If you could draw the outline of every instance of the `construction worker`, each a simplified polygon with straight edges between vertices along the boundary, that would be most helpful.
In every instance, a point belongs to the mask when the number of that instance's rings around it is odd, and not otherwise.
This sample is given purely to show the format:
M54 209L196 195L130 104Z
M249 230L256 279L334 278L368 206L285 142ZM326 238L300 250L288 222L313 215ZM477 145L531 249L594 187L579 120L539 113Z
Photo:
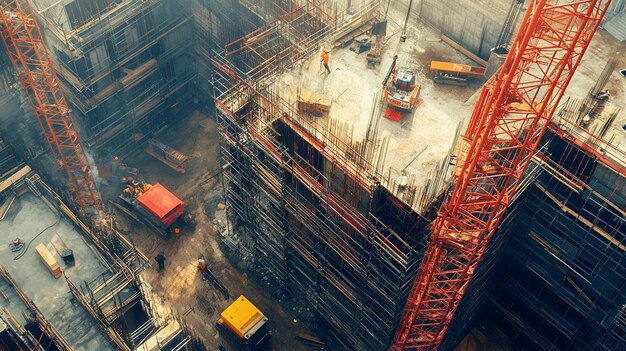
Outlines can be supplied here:
M129 198L133 196L135 190L133 186L132 185L128 185L123 191L123 193L122 193L125 198Z
M324 49L322 54L320 62L322 62L328 74L332 73L331 72L328 65L329 59L329 53L327 49Z
M199 257L197 263L197 268L200 273L204 274L204 273L206 269L206 264L205 260L201 257Z
M163 269L164 271L164 265L166 258L162 253L160 253L154 258L158 265L158 272L161 272Z

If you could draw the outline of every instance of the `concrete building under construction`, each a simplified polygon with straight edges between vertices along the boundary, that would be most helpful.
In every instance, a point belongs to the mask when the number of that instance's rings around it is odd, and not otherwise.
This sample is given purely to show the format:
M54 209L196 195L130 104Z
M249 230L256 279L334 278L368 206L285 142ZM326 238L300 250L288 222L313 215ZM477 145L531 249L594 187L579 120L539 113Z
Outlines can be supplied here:
M489 1L275 0L32 0L0 1L0 112L0 231L5 244L0 244L0 350L243 350L246 346L215 323L234 297L244 296L267 321L272 335L258 350L626 350L626 117L622 110L626 93L626 59L616 54L626 49L626 1L508 0ZM158 183L180 197L180 220L160 224L132 200ZM168 258L157 271L155 257Z

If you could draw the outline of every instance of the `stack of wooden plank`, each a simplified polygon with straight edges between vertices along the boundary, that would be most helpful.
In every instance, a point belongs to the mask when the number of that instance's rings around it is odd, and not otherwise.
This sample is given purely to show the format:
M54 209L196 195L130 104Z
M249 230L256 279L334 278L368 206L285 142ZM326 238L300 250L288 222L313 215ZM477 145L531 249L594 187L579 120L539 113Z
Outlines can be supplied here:
M299 90L298 97L298 110L301 112L309 112L319 114L327 114L330 110L332 102L332 98L330 96L316 93L304 88Z
M40 242L40 244L36 246L36 250L39 255L41 260L50 272L55 278L58 278L62 275L62 271L58 263L54 257L44 244Z

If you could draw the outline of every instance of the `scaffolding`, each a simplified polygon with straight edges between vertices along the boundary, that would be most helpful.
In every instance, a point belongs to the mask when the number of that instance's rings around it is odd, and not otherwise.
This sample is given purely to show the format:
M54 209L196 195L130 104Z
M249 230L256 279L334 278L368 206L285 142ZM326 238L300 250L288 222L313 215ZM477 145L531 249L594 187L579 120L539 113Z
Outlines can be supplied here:
M421 190L408 191L383 175L385 142L377 137L378 104L374 104L366 141L353 141L347 126L331 119L327 126L318 125L298 113L296 106L285 100L271 87L274 78L297 63L313 55L321 45L333 45L336 39L356 32L375 18L376 1L368 2L345 21L334 16L316 1L293 2L277 11L277 1L270 7L261 5L271 2L256 1L250 8L267 23L238 39L224 45L223 50L203 53L214 73L212 78L221 144L224 190L231 222L250 242L254 258L262 271L278 283L284 293L304 297L341 340L358 350L381 350L388 346L420 261L423 236L419 235L433 217L434 211L418 214L414 209L437 201L445 182L442 175ZM444 174L450 160L446 159L437 171ZM405 200L398 194L404 191Z
M173 121L172 115L176 115L177 101L194 89L186 89L195 79L191 53L193 48L192 13L177 0L159 1L100 0L96 6L80 7L84 2L75 1L65 6L58 5L48 6L35 0L34 4L38 10L38 19L44 24L48 47L53 47L62 87L72 104L73 111L79 115L87 132L87 141L91 146L108 148L113 151L122 149L133 142L140 142Z
M602 106L598 108L598 101L593 101L589 104L589 98L583 98L569 97L561 106L554 119L555 123L550 126L552 131L564 137L569 136L578 147L592 154L606 164L617 171L622 173L626 172L626 152L623 145L620 145L619 140L615 140L615 133L608 133L613 128L620 128L613 126L617 116L622 111L610 103L599 102ZM589 112L600 109L597 115L592 118L589 117Z
M3 1L0 5L0 35L14 69L23 87L23 91L31 106L60 174L67 178L67 185L81 214L93 218L97 217L101 208L101 201L95 178L89 166L89 160L67 102L59 83L48 48L44 43L41 31L29 2L22 3L18 1Z
M299 114L295 105L281 97L274 83L281 74L315 54L320 46L334 45L339 39L366 26L376 16L368 12L376 6L371 2L353 14L354 23L314 1L239 1L231 11L243 12L242 27L237 27L224 15L204 9L205 16L197 21L209 43L197 49L203 61L217 113L224 189L230 221L240 235L235 247L244 255L251 253L263 275L271 277L285 293L303 297L350 349L380 350L388 347L423 254L428 229L448 185L449 168L457 158L449 156L429 174L423 187L415 187L413 178L398 179L404 173L395 169L385 173L385 141L377 137L376 102L373 106L365 140L354 141L349 126L330 118L326 126ZM542 143L542 153L535 157L520 182L518 195L511 200L511 206L473 279L445 341L446 347L452 348L473 324L473 317L482 313L485 306L505 306L486 293L501 273L500 262L512 246L508 234L517 228L518 213L524 213L530 194L537 190L536 183L552 176L583 192L579 177L588 183L593 177L563 171L563 163L574 151L547 149L552 143ZM623 326L617 309L606 314L608 325L604 339L613 341ZM621 224L609 231L589 230L613 245ZM614 157L599 157L611 143L595 143L596 159L603 162ZM554 139L559 135L560 115L557 124L548 126ZM200 8L208 3L221 9L221 0L196 2ZM464 156L461 148L454 146L449 155ZM560 155L554 162L542 155ZM577 222L595 221L577 216ZM214 30L223 30L221 39Z
M66 276L66 281L71 292L75 298L89 313L98 323L101 328L118 347L122 350L131 350L123 339L114 328L114 323L143 298L139 284L139 278L129 268L126 264L119 260L115 260L113 265L116 269L108 270L89 282L85 282L78 287Z
M625 286L626 282L626 247L624 201L624 174L603 163L592 154L554 133L546 137L547 152L535 160L541 172L525 192L517 209L502 233L509 240L500 252L498 264L494 266L493 278L487 286L487 305L481 321L510 342L531 349L610 350L622 349L626 343L624 335L623 305L626 300Z
M4 286L3 290L13 290L17 295L21 301L28 309L31 315L25 316L26 321L39 330L39 335L33 335L34 329L25 329L24 326L20 325L7 309L3 309L3 314L10 319L12 325L20 334L23 339L30 343L31 350L35 350L39 348L42 339L46 337L48 341L46 347L53 345L58 349L62 351L71 351L72 349L56 331L54 327L45 319L43 315L35 305L19 287L11 276L4 267L0 266L0 287ZM6 291L2 294L6 299Z
M412 232L424 227L427 221L373 180L357 170L356 165L332 153L330 144L326 144L328 151L322 151L312 146L322 144L298 126L295 120L283 116L257 130L254 126L264 119L271 119L270 111L262 107L262 98L256 95L237 113L232 114L218 101L219 114L218 120L222 137L222 162L227 166L224 176L226 196L232 218L254 241L255 256L265 270L285 289L303 293L325 320L357 349L380 349L385 347L397 322L404 298L408 292L409 283L417 268L415 251L420 251ZM405 217L402 222L396 221L390 213ZM247 127L247 131L242 133L239 127Z

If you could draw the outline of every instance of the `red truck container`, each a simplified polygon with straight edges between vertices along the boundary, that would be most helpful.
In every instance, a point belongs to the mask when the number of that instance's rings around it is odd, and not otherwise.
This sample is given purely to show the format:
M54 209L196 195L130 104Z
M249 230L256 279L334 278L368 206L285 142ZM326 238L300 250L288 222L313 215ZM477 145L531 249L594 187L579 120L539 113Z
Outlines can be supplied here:
M141 206L144 209L154 216L163 226L168 227L172 225L179 217L183 215L185 203L169 191L158 182L151 187L136 198L137 201Z

